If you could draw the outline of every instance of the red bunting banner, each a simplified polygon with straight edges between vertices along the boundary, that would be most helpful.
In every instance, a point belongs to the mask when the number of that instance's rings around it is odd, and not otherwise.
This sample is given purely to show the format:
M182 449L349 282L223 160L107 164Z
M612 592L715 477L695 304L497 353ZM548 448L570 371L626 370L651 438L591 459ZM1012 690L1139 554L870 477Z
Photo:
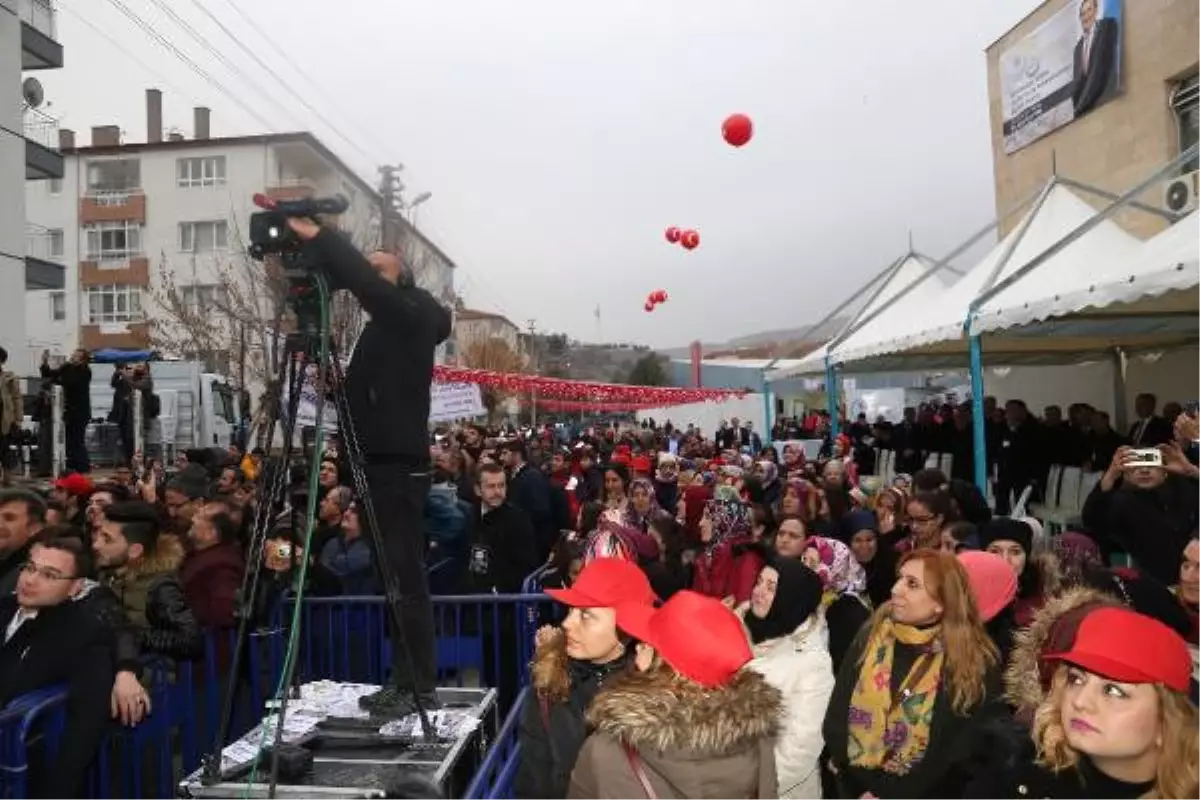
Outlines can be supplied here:
M633 405L649 408L741 397L748 393L749 389L707 388L692 388L637 386L552 378L535 375L499 372L442 365L434 367L434 380L441 382L473 383L511 393L537 392L539 405L543 398L624 404L627 409Z
M536 402L536 407L539 412L552 413L570 413L585 412L594 413L625 412L643 410L659 407L653 404L648 405L640 403L620 402L598 402L555 400L544 400L539 398ZM527 410L532 404L532 400L528 398L522 398L521 407Z

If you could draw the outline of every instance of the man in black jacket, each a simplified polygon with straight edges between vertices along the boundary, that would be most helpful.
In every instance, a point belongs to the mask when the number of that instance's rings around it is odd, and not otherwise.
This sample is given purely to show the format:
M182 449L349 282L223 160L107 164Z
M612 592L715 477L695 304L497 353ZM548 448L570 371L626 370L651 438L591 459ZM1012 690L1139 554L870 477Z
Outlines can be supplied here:
M58 684L67 684L65 739L52 764L46 766L43 785L35 786L36 796L57 797L83 797L85 773L104 737L109 717L110 695L115 677L110 633L80 606L69 599L81 590L84 578L91 570L91 558L78 539L52 539L34 545L19 578L16 595L0 598L0 628L5 634L0 650L0 708L29 692Z
M33 538L44 527L47 505L38 495L23 489L0 490L0 597L10 595L16 588L21 568L26 561L33 544Z
M518 439L504 444L505 462L508 472L507 502L524 512L532 526L536 537L538 559L543 560L548 556L558 530L551 512L550 484L544 473L529 465L526 446L522 440Z
M393 627L392 669L388 684L380 692L361 698L362 707L382 716L403 716L416 709L411 692L419 693L426 708L436 706L436 665L433 615L425 570L424 508L430 488L430 463L428 421L435 348L450 335L451 315L432 295L405 279L398 255L378 251L366 258L341 236L306 219L289 219L290 227L305 241L336 287L348 289L371 317L358 340L346 378L345 392L366 462L365 472L384 545L384 560L403 593L400 604L402 631Z
M69 360L57 369L49 368L49 351L43 352L40 369L41 377L63 386L63 417L66 467L68 471L88 473L90 465L85 443L86 429L91 417L90 388L92 378L87 350L79 349L73 352Z

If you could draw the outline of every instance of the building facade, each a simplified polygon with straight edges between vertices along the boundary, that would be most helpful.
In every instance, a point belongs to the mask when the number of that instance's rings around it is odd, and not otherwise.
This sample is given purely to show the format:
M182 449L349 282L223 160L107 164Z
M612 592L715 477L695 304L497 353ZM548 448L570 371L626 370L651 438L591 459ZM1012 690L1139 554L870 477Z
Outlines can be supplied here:
M31 225L29 248L40 247L49 259L59 259L65 270L65 287L55 291L31 291L26 294L27 342L30 349L66 352L74 348L140 348L160 344L158 333L181 316L180 306L191 314L219 307L227 294L255 274L246 254L249 215L258 210L252 199L257 192L281 200L343 193L351 206L336 222L364 250L378 246L380 238L380 195L309 132L232 137L211 137L208 108L195 108L192 138L176 133L163 137L161 93L147 89L147 133L145 142L123 142L118 126L93 127L89 145L74 146L74 132L63 131L65 166L63 179L30 186L25 194ZM435 246L401 220L406 260L420 259L419 282L443 299L453 294L453 263Z
M1200 56L1196 33L1200 23L1200 5L1194 0L1047 0L987 49L987 70L997 213L1014 207L1042 187L1055 170L1064 177L1117 194L1133 187L1198 140L1197 67ZM1031 37L1041 36L1052 47L1046 31L1058 21L1082 27L1092 14L1115 19L1119 27L1109 68L1113 74L1111 98L1088 106L1072 120L1014 151L1011 140L1006 144L1005 102L1013 103L1004 86L1003 71L1025 44L1036 56ZM1094 50L1088 37L1081 34L1077 40L1065 24L1057 61L1064 71L1073 69L1078 82L1084 53ZM1165 217L1144 213L1122 213L1116 221L1144 239L1168 225ZM1154 188L1140 198L1146 204L1162 208L1162 189ZM1001 220L1002 236L1019 223L1019 213ZM1103 198L1083 195L1087 200L1103 205ZM1181 170L1186 173L1197 169L1194 163ZM1097 44L1094 62L1102 55Z
M454 335L456 350L460 353L475 342L497 338L505 342L514 353L521 353L520 332L516 325L502 315L484 311L462 308L457 311L455 316Z
M39 258L36 250L27 250L25 187L42 187L64 176L64 160L59 150L57 122L38 110L36 71L63 66L63 48L56 40L56 16L50 0L0 0L0 197L4 198L0 220L0 344L9 352L9 368L24 374L37 363L24 345L26 325L24 296L26 289L60 289L64 284L63 266L50 259Z

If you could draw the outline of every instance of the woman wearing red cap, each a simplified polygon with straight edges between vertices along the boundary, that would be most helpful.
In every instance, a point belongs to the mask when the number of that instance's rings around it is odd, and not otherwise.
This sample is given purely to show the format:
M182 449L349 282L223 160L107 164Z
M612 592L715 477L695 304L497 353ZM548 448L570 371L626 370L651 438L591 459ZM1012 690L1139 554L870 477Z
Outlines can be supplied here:
M1013 702L1026 702L1031 695L1040 696L1033 718L1031 742L1028 728L1023 728L1024 746L1016 757L1004 758L1001 750L988 762L994 767L969 787L969 796L985 797L1122 798L1185 798L1200 795L1197 711L1187 697L1192 664L1184 639L1161 622L1106 600L1061 607L1042 638L1024 637L1019 646L1031 651L1038 666L1019 675L1009 668L1009 687Z
M638 604L621 604L617 613L619 627L643 643L637 655L638 672L626 674L597 694L586 716L595 731L580 749L567 796L573 798L765 798L778 796L773 741L782 719L782 695L757 672L742 669L754 656L738 618L719 601L687 590L678 593L657 610Z
M586 564L570 588L545 592L571 609L560 628L540 635L531 668L531 692L522 713L519 736L523 753L514 788L518 798L564 798L572 769L587 733L583 714L605 683L624 671L634 656L628 638L617 631L615 606L620 603L650 606L657 600L644 573L633 562L602 557Z
M967 783L970 760L977 754L979 736L992 716L1002 712L997 651L983 627L963 569L954 556L931 550L917 550L903 557L890 600L880 608L844 656L823 726L832 771L836 774L842 797L958 797Z

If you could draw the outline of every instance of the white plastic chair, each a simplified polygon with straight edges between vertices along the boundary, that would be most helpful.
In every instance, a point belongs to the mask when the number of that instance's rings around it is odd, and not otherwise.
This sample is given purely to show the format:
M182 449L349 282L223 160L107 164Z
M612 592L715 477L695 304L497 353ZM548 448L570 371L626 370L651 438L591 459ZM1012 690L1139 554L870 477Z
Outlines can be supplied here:
M926 460L924 467L927 469L938 469L939 467L940 454L936 453L930 453Z
M942 453L939 464L939 469L949 477L953 474L953 453Z
M1059 487L1058 502L1054 508L1047 508L1044 513L1044 517L1040 517L1048 529L1061 531L1070 520L1078 517L1082 507L1080 492L1083 476L1081 468L1071 466L1063 468Z
M1063 465L1055 464L1049 468L1044 499L1041 503L1030 503L1029 509L1030 515L1045 522L1043 515L1049 510L1056 508L1059 503L1061 478L1063 470Z

